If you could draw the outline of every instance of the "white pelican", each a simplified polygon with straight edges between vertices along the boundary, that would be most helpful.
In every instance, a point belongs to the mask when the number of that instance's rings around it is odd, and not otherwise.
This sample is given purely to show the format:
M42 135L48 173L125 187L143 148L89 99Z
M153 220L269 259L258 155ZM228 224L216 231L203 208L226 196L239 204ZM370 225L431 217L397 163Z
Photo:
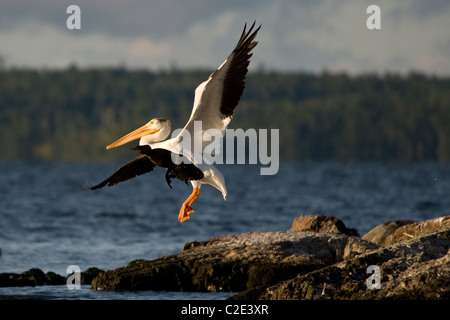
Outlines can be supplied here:
M170 178L177 178L185 182L190 181L193 187L193 193L183 202L177 219L181 222L186 221L193 212L192 205L199 197L201 184L208 184L218 189L226 200L227 192L224 177L217 168L210 164L196 161L191 148L184 147L180 148L185 134L189 134L193 146L195 139L202 139L201 146L205 148L202 137L194 136L194 122L201 121L202 134L209 129L217 129L223 134L232 117L243 92L252 50L257 44L254 40L260 27L251 33L256 23L253 24L247 33L245 25L241 36L234 50L215 72L196 88L192 113L186 125L176 137L164 141L169 135L171 131L171 125L169 120L160 118L153 119L141 127L119 139L106 147L107 150L140 138L139 144L136 148L132 149L141 153L139 157L116 170L114 174L99 184L89 188L94 191L107 185L111 186L151 171L156 165L167 169L166 180L170 187ZM189 160L181 162L173 161L173 156L183 156Z

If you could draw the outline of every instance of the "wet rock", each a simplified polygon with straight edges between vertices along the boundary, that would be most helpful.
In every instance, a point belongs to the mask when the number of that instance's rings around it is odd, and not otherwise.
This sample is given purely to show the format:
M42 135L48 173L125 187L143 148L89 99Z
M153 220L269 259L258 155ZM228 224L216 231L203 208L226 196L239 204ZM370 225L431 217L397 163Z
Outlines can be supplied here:
M44 273L41 269L33 268L20 274L14 273L0 273L0 287L34 286L47 285L66 285L67 278L57 274L51 271ZM93 267L89 268L80 274L81 278L81 284L91 284L93 278L103 271L97 268Z
M65 285L66 283L66 278L62 276L55 273L55 272L50 271L46 273L45 278L44 285Z
M305 232L256 232L210 238L209 240L200 242L195 241L186 243L182 252L152 260L139 260L121 268L100 273L92 282L92 288L99 290L160 290L193 291L241 291L261 285L272 284L312 271L343 260L345 250L348 243L362 241L361 239L342 234Z
M321 233L332 233L348 235L353 236L359 236L357 230L347 228L342 221L332 216L325 216L319 213L312 215L302 215L294 220L290 231L309 231Z
M90 267L92 268L89 268L83 272L81 272L81 278L80 280L81 284L91 284L92 280L98 275L102 272L104 272L104 271L95 267Z
M60 285L66 283L66 279L63 277L51 271L46 273L46 274L41 270L37 268L33 268L27 271L26 271L21 274L13 273L4 273L0 274L0 287L6 287L27 286L50 285Z
M293 279L282 281L275 285L266 285L248 290L233 297L233 299L373 299L450 299L450 225L447 216L420 222L407 224L395 229L400 231L398 237L392 237L394 244L384 246L377 249L317 270L304 274L300 274ZM371 274L367 273L368 266L377 265L380 269L380 289L368 289L367 280Z
M27 286L34 286L35 282L29 279L28 279L21 277L21 275L13 273L1 273L0 276L0 287L6 287Z

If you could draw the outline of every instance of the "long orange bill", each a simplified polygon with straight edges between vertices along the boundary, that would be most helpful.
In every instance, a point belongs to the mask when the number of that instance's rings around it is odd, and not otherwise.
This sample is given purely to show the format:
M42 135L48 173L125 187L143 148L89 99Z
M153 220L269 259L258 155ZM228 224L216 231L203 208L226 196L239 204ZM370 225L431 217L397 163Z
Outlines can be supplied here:
M147 135L159 132L161 130L159 129L153 129L149 128L149 123L147 123L147 124L141 127L126 135L107 146L106 149L109 149L114 148L120 146L129 142L140 138Z

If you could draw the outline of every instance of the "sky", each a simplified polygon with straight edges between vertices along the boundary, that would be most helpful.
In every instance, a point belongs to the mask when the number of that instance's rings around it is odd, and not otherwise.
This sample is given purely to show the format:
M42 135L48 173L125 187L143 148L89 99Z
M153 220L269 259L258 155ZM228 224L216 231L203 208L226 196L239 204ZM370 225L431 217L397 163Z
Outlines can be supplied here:
M255 48L250 68L254 70L268 70L320 72L324 70L354 74L373 72L380 73L391 72L408 73L412 71L441 76L450 76L450 0L245 0L28 0L1 0L0 5L0 62L3 67L64 68L74 64L81 68L100 67L121 67L157 70L172 68L217 68L234 48L246 21L249 25L255 21L262 26L257 38L260 44ZM65 23L71 15L66 12L68 5L78 5L81 11L80 20L81 29L69 30ZM379 5L381 29L368 30L366 23L372 14L366 12L369 5Z

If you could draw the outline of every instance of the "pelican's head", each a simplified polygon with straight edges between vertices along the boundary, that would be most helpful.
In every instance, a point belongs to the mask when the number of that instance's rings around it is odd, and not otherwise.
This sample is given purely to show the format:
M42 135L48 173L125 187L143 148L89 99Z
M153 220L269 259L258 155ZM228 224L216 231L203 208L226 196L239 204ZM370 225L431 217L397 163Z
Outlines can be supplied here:
M139 145L143 145L150 144L156 142L161 141L168 137L171 131L171 124L169 120L162 118L154 118L143 126L124 136L106 147L106 149L114 148L134 140L140 138Z

